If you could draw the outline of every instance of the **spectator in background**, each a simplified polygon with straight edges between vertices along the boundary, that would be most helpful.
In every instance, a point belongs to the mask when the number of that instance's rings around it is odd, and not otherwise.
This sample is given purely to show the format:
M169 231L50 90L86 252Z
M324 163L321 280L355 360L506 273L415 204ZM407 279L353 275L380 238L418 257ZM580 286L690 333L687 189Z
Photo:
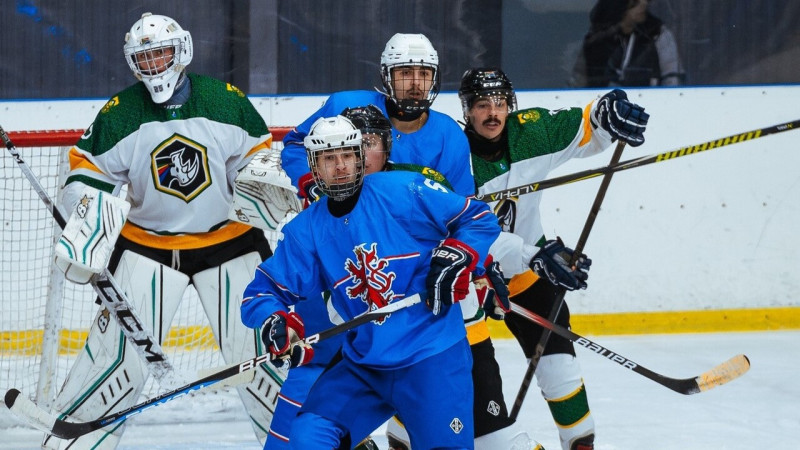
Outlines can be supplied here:
M685 76L674 35L660 20L648 11L649 0L598 0L590 13L591 27L584 39L583 44L570 84L574 86L587 87L628 86L672 86L682 84Z

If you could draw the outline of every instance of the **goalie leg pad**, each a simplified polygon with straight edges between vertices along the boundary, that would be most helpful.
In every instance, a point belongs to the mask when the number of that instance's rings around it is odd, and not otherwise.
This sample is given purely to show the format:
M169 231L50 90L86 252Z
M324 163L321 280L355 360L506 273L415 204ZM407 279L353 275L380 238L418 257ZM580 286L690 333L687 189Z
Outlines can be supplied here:
M570 450L572 444L580 438L594 434L594 421L589 406L585 387L581 377L580 368L575 357L567 354L543 355L536 370L536 379L543 396L547 402L554 420L557 426L563 450Z
M241 320L241 305L243 292L254 276L256 268L263 260L256 251L232 259L218 266L204 270L193 275L192 281L208 318L213 332L221 351L223 359L228 363L233 363L254 357L267 351L262 346L259 330L250 329L244 326ZM287 375L273 366L268 364L260 366L253 381L245 385L236 387L252 422L252 426L259 441L263 444L266 438L275 409L279 391Z
M126 340L119 327L105 308L96 315L83 350L75 361L53 406L54 410L82 421L93 420L103 415L130 407L137 401L148 375L139 356ZM161 324L159 336L163 339L189 280L187 276L133 252L124 251L115 272L115 277L144 322ZM50 436L42 445L53 449L67 446L71 449L86 448L115 448L125 427L117 424L105 429L101 429L71 441L63 441ZM153 311L153 305L164 305L161 310Z
M87 284L91 276L104 270L111 256L116 241L126 220L130 205L124 200L105 192L86 186L56 245L55 254L55 263L65 274L67 279L80 284Z

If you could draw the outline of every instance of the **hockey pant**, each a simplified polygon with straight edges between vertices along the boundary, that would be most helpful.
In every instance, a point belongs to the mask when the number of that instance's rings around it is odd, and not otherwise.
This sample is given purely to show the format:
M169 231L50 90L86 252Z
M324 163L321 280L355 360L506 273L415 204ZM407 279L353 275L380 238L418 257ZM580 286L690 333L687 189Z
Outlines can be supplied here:
M199 250L180 251L183 260L175 261L173 251L146 248L121 238L112 261L115 277L144 322L154 326L153 334L163 342L188 284L193 282L225 361L233 363L254 357L261 348L259 331L245 328L240 319L241 295L253 276L257 265L270 254L268 244L246 234L227 243ZM135 405L149 375L139 356L126 340L117 324L103 308L93 322L85 345L72 367L53 405L60 417L69 416L77 420L88 421ZM284 375L266 364L259 367L253 380L237 388L250 417L258 439L264 442ZM43 448L98 449L115 449L125 428L123 422L93 432L71 441L65 441L46 435ZM208 252L215 257L203 257L196 252ZM225 244L225 249L215 248ZM223 262L218 259L231 257Z
M553 418L558 429L562 448L568 450L574 441L580 438L594 434L594 421L589 408L586 392L572 342L564 338L551 333L535 372L537 383L544 398L547 402ZM544 280L538 280L526 289L516 294L512 291L511 301L543 317L548 317L556 298L557 288ZM530 360L543 331L543 328L516 314L507 314L505 318L506 325L518 341L526 357ZM569 328L570 312L565 302L555 323Z

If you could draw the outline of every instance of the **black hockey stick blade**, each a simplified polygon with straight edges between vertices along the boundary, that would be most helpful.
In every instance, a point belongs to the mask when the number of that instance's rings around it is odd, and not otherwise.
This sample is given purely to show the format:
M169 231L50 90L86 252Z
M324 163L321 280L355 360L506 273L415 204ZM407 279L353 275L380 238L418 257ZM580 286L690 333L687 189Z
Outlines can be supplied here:
M32 426L54 436L64 439L73 439L93 431L127 419L149 409L184 396L190 393L251 370L276 357L268 353L226 368L176 389L164 393L121 411L88 422L72 422L58 418L42 409L16 389L11 389L6 392L4 400L6 405L13 414ZM348 321L308 337L303 341L307 344L312 344L342 333L366 323L386 316L392 313L421 302L419 295L413 295L378 309L366 312Z
M690 395L706 391L729 382L745 374L750 369L750 360L743 354L737 355L707 371L695 377L681 379L671 378L655 372L589 339L579 335L532 312L512 302L511 307L512 311L545 328L599 355L672 390L681 394Z

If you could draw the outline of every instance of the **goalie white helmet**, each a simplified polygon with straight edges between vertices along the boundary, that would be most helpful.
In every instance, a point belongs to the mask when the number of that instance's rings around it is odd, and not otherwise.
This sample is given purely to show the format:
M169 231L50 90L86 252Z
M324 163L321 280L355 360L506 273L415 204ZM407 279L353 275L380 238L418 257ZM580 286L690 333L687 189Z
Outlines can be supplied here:
M381 56L381 76L385 92L391 101L403 112L407 114L418 114L427 110L438 94L440 87L439 61L438 54L426 36L422 34L409 34L397 33L388 40ZM421 66L430 68L433 72L433 81L424 99L398 99L393 83L392 69L398 67L407 67L410 66Z
M335 200L343 200L353 195L360 187L363 181L364 173L364 156L362 146L362 133L350 120L340 115L334 117L317 119L312 126L309 133L304 139L308 163L316 183L324 194Z
M191 62L193 55L193 47L190 33L182 28L177 22L166 16L152 14L148 12L143 14L141 18L135 22L125 37L124 52L128 64L135 76L144 83L154 102L160 104L170 99L175 89L180 82L186 66Z

